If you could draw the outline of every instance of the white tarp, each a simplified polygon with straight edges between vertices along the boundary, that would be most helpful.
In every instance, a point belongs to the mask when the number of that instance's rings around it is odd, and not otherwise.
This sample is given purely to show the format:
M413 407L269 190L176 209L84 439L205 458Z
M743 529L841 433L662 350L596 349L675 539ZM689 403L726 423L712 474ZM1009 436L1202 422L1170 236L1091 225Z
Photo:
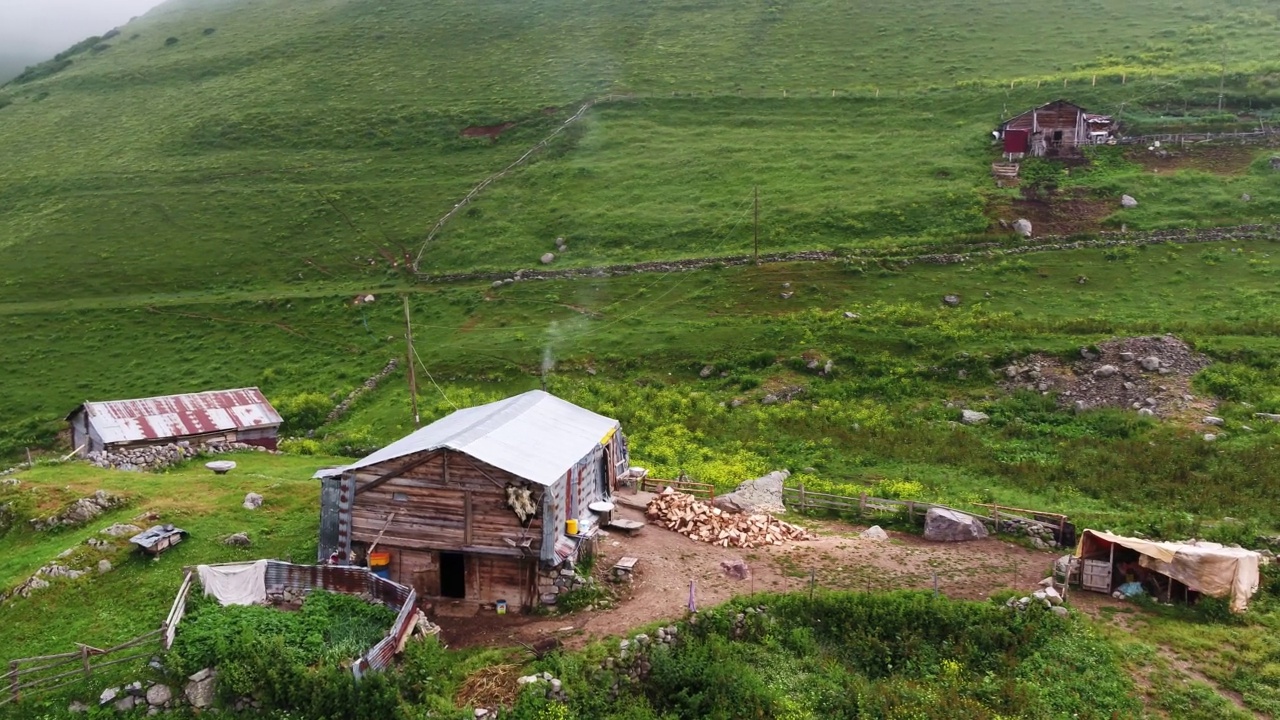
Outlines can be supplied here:
M1141 566L1179 581L1191 589L1212 597L1229 597L1232 611L1241 612L1247 607L1248 601L1259 587L1261 554L1240 548L1228 548L1216 543L1205 542L1189 543L1159 542L1115 535L1097 530L1085 530L1081 535L1076 554L1080 558L1091 536L1139 552Z
M265 579L268 560L259 560L251 563L219 565L215 566L199 565L197 570L206 595L215 597L223 606L232 605L250 605L263 603L266 599L266 588Z

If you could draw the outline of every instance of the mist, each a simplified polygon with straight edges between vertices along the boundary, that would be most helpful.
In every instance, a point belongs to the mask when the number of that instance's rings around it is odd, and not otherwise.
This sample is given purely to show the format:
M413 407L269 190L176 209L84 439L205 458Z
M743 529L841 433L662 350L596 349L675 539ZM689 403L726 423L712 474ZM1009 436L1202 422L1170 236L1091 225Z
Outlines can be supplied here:
M160 4L163 0L0 0L0 83L8 80L27 66L46 60L84 38L101 34Z

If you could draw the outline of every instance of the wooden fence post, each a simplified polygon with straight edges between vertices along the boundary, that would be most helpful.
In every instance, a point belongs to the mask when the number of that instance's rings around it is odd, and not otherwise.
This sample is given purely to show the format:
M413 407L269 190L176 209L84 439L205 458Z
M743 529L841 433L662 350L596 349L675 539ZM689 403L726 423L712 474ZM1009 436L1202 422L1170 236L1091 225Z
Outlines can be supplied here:
M806 500L804 484L800 482L799 487L799 500L800 508L802 515L806 510Z
M914 524L914 501L908 501L907 504L908 509L909 523Z
M866 503L867 497L866 493L861 493L859 497L859 515L863 517L866 513Z
M15 660L10 662L10 670L9 674L11 693L11 698L14 703L20 701L19 688L20 684L19 677L18 661Z
M89 646L81 644L81 656L83 671L85 676L89 676L91 673L91 667L89 657Z

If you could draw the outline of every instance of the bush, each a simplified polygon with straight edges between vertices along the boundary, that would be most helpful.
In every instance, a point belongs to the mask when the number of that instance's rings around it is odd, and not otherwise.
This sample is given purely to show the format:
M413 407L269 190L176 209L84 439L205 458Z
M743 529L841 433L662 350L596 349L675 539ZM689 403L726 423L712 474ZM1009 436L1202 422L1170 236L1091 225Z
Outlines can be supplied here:
M180 40L176 37L170 36L164 41L164 45L167 47L177 44Z
M316 440L308 438L287 438L279 443L279 450L285 453L310 456L322 453L322 446L320 442Z
M318 393L302 393L276 399L272 403L282 417L281 432L292 434L301 433L319 428L324 422L333 405L325 395Z

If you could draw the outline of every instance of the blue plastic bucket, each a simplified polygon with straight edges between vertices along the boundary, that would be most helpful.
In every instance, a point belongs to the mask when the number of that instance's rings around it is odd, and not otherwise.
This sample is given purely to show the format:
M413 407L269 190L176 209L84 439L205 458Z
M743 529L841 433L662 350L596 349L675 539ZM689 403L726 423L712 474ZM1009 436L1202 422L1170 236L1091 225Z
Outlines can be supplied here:
M390 572L389 568L384 566L373 570L373 574L381 578L385 579L390 580Z

